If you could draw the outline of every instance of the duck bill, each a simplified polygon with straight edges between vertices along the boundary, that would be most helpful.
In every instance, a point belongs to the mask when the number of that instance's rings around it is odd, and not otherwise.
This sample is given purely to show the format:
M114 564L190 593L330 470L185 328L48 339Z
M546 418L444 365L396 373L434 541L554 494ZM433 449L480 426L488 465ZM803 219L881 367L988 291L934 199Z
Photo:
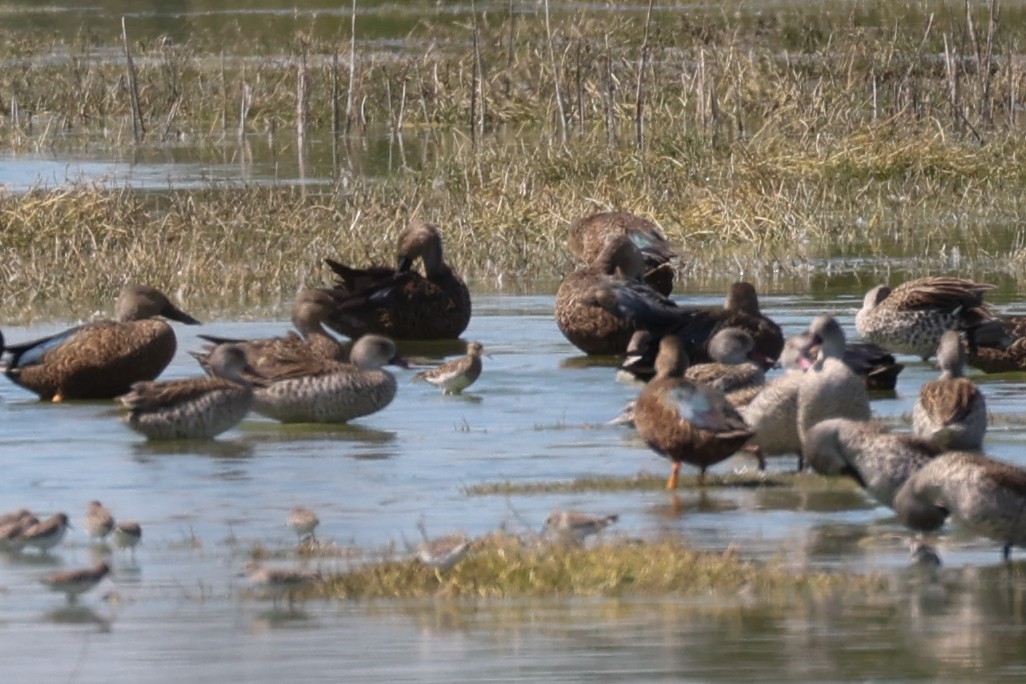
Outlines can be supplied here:
M388 365L393 365L405 369L411 368L410 363L404 358L397 353L388 361Z
M170 304L159 313L166 318L190 325L199 325L200 321L174 306Z

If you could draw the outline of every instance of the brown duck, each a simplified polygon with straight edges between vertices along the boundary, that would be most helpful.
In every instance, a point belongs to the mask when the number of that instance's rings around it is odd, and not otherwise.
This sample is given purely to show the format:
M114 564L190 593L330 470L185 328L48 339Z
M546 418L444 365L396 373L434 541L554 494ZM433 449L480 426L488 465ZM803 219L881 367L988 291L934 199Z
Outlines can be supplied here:
M568 246L571 252L587 265L594 263L611 237L627 236L641 253L645 266L644 281L662 294L669 295L672 290L675 273L670 261L677 256L656 224L639 216L625 212L604 212L577 219L571 224L568 240Z
M109 399L126 393L134 382L155 379L171 361L176 350L176 337L171 327L157 316L189 324L199 324L197 320L175 307L164 294L152 287L133 284L122 289L116 305L117 320L105 320L86 324L40 339L7 347L10 357L4 368L5 374L15 383L38 394L41 399L57 402L67 399Z
M607 280L593 297L603 308L630 323L638 330L647 330L654 341L667 334L673 334L680 338L690 360L697 363L711 361L707 348L708 341L720 330L728 327L741 328L755 340L755 349L765 358L767 366L771 366L778 358L784 346L784 336L776 323L761 313L754 285L746 282L734 283L730 289L723 307L684 307L647 287ZM650 349L653 353L657 347L653 344Z
M277 360L283 356L294 358L309 355L317 359L336 361L345 361L349 358L346 348L324 328L324 323L331 315L337 303L337 296L333 291L322 289L301 289L295 297L292 309L291 320L298 333L291 331L284 336L244 340L202 335L198 336L209 342L203 352L189 352L203 364L210 353L217 345L229 344L239 347L245 352L250 367L263 376L271 377L276 369Z
M968 364L987 373L996 373L1026 371L1026 316L1010 316L983 321L966 329L966 338L968 346Z
M867 341L879 344L892 351L911 354L927 359L936 351L942 334L947 330L962 330L992 318L991 308L984 302L984 294L995 286L963 279L948 277L927 277L906 282L893 289L883 285L872 288L864 297L863 304L855 319L856 330Z
M582 268L569 275L561 284L556 295L554 317L562 334L575 346L590 355L604 355L623 354L634 331L634 327L629 321L608 311L594 299L595 292L614 284L633 285L649 290L640 280L644 267L641 254L628 237L622 235L609 238L604 248L591 265Z
M941 371L940 377L923 385L913 409L913 430L915 434L936 444L942 448L952 450L976 450L981 449L987 425L987 413L984 395L972 380L963 376L966 355L959 333L955 331L946 331L942 337L937 353L937 364Z
M354 269L330 259L325 260L336 274L337 280L334 290L340 301L327 323L332 329L353 339L370 333L383 335L398 340L456 339L467 328L471 315L471 301L467 286L444 261L441 236L436 226L415 219L400 234L398 240L398 266L394 269L378 266L367 269ZM422 258L425 274L421 274L411 268L417 258Z
M686 380L683 376L687 362L680 340L671 334L660 339L659 351L656 361L656 375L641 392L635 404L634 419L638 432L648 446L662 456L672 461L672 470L667 482L667 489L676 489L681 463L689 463L700 468L699 485L704 485L705 472L708 467L724 460L741 448L753 434L739 414L727 401L722 392L708 386Z

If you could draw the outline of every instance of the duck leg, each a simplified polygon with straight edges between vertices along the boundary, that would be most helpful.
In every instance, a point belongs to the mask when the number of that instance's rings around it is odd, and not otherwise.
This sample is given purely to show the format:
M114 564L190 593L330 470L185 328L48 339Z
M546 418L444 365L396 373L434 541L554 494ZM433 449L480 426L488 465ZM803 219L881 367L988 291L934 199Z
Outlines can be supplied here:
M681 462L674 461L671 467L671 473L667 481L666 489L676 489L679 477L679 471L681 467Z

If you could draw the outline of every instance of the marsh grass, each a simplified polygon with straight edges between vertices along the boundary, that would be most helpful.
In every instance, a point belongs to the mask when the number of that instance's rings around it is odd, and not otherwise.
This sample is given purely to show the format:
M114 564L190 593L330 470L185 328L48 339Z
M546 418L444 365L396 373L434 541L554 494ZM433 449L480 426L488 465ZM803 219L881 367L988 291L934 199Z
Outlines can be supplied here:
M358 566L326 577L322 585L312 588L307 596L351 600L388 599L411 599L442 596L457 598L515 598L568 596L581 597L598 596L661 595L689 597L718 596L725 600L737 600L739 592L766 601L792 602L798 597L884 590L886 584L878 577L796 570L777 562L759 563L742 560L734 547L720 553L697 551L674 539L643 541L619 539L582 547L540 544L500 532L475 541L468 556L449 571L436 574L434 569L413 560L388 560Z
M334 187L219 187L148 194L83 186L0 196L0 302L9 321L37 317L54 301L78 311L108 301L122 281L144 279L210 309L236 310L288 301L297 287L325 283L324 256L357 263L391 263L394 237L412 215L442 224L447 258L478 287L507 287L524 281L555 281L575 267L564 247L566 227L579 215L622 208L656 219L684 256L678 268L687 283L772 279L851 269L844 259L906 260L912 271L1000 272L1020 281L1026 273L1025 139L1022 134L1026 68L1016 37L1026 9L946 3L891 3L880 0L838 7L785 5L757 13L742 6L666 10L652 23L644 77L644 146L635 144L638 67L644 31L644 12L579 11L554 14L549 33L540 14L479 14L476 52L467 23L425 20L406 39L414 50L382 54L358 40L353 63L347 23L333 39L314 29L269 44L232 28L230 36L198 30L183 44L129 31L145 134L143 145L160 145L181 135L215 146L245 145L238 133L284 139L300 110L306 136L344 128L356 145L371 127L385 128L393 141L416 136L425 142L419 161L373 181L340 167ZM5 123L0 129L0 150L134 146L120 35L106 42L7 32L0 26ZM337 122L338 101L352 99L352 120Z

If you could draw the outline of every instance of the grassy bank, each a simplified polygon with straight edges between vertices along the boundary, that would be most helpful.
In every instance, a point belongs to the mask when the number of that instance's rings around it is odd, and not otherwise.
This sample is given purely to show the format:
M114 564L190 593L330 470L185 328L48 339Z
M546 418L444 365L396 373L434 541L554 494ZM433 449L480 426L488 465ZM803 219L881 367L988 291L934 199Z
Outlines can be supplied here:
M38 150L159 145L181 134L228 146L241 135L337 131L359 140L369 125L429 139L431 151L414 167L374 181L342 174L337 185L318 190L276 186L172 191L158 195L84 188L17 195L0 193L0 275L6 283L0 301L9 319L31 319L51 301L84 311L127 279L145 278L185 297L218 302L228 309L286 301L298 286L326 281L321 258L389 261L395 234L413 214L442 224L448 257L460 271L489 288L523 280L556 280L573 267L563 246L565 229L576 216L612 207L655 218L683 252L682 275L691 280L775 277L827 270L829 257L909 257L924 270L1024 274L1026 147L1022 134L1026 60L1017 50L1026 10L959 4L862 2L758 9L666 10L647 29L645 12L553 14L548 32L541 11L509 15L495 8L463 22L424 19L406 38L408 50L384 52L358 40L352 53L347 29L298 32L277 44L198 31L186 43L133 34L129 43L136 69L139 141L133 136L133 100L122 48L116 40L82 36L71 42L43 34L4 35L0 91L5 93L0 150Z

